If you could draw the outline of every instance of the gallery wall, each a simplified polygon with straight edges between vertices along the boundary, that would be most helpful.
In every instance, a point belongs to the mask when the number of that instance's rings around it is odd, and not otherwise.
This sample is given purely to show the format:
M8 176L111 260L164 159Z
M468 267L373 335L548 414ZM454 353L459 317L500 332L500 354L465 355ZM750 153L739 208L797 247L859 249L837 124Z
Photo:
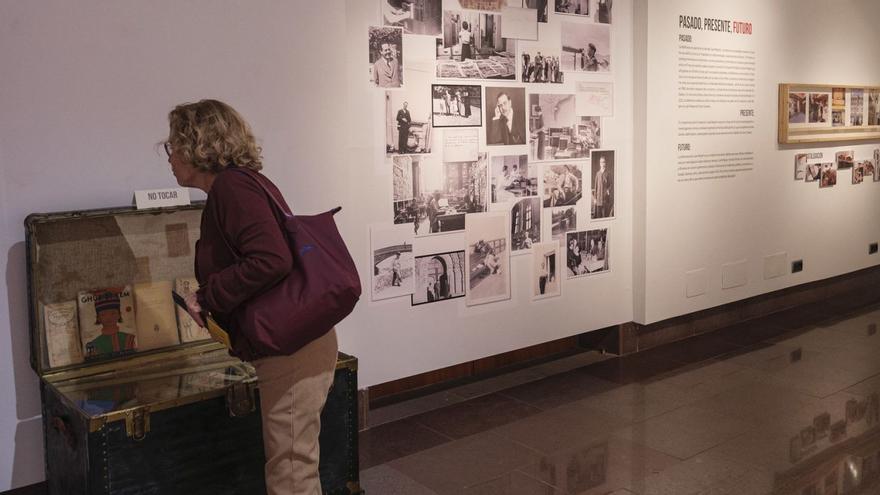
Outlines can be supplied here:
M28 363L28 323L23 219L30 213L130 205L133 190L175 186L163 151L155 145L167 136L167 112L177 103L211 97L229 102L249 120L263 145L266 174L276 182L298 212L315 212L342 205L337 221L357 263L366 291L356 312L339 326L340 348L359 357L362 387L631 320L631 225L631 15L629 2L615 2L612 35L614 66L612 74L585 76L581 80L614 82L614 116L603 119L604 147L616 150L617 177L616 219L604 222L612 232L610 273L564 282L561 297L531 303L531 255L514 256L511 262L511 298L500 302L467 307L462 299L413 307L408 298L370 301L370 225L391 222L392 174L383 150L386 137L384 92L368 85L367 28L380 22L377 2L359 0L314 2L133 2L111 3L90 0L78 2L12 0L0 3L0 64L4 74L0 92L0 237L4 254L0 259L6 283L0 286L0 394L7 398L0 406L0 490L31 484L44 479L38 382ZM430 250L461 250L462 233L432 237ZM414 38L413 43L431 51L431 40ZM494 86L524 87L518 82L500 82ZM430 71L415 78L431 79ZM486 81L459 81L483 85Z
M823 279L874 265L880 258L868 254L868 243L880 241L880 224L874 219L880 205L880 182L851 183L852 170L839 170L835 187L819 188L819 183L794 179L796 153L823 153L822 162L834 162L835 151L854 150L857 160L871 158L878 142L777 145L777 89L779 83L815 83L845 85L878 85L880 74L873 45L852 41L874 38L880 5L870 0L830 3L817 0L712 2L677 0L658 5L651 1L636 2L636 65L640 73L636 82L637 158L635 162L637 213L634 233L636 277L635 320L649 323L803 283ZM734 64L711 62L729 73L755 71L754 103L714 104L712 109L679 109L679 93L695 92L679 88L693 84L694 79L680 79L680 57L699 65L698 48L737 50L719 53L752 57L754 62ZM740 165L727 174L704 174L709 180L691 180L696 155L710 155L740 152ZM730 121L714 127L752 127L747 134L735 134L714 130L697 132L680 128L706 126L702 124L682 125L681 121ZM751 35L730 27L730 32L706 30L710 18L751 24ZM703 30L681 27L679 15L703 18ZM803 272L791 274L791 261L803 260Z

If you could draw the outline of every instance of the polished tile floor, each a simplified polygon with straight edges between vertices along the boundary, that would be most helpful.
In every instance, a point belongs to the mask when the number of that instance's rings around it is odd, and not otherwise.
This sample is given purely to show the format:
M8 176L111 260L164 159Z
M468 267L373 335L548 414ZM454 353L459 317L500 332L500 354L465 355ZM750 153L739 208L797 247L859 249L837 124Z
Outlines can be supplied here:
M360 434L361 482L369 495L590 495L594 494L683 495L693 494L734 495L783 495L880 494L880 334L880 305L851 309L840 303L824 308L797 309L619 359L584 353L371 411L368 417L370 428Z

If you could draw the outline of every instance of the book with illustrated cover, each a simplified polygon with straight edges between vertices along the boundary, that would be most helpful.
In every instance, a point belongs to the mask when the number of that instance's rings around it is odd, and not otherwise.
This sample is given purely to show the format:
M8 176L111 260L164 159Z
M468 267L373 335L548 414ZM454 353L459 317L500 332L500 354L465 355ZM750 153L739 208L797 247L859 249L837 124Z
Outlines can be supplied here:
M137 351L137 341L135 327L135 309L130 285L125 286L100 288L80 292L77 301L81 336L85 359L113 356Z
M210 339L211 337L207 329L200 327L183 307L176 307L178 324L181 342L185 343L202 340ZM174 290L179 294L184 297L197 291L199 287L197 280L194 278L177 278L175 282Z
M176 345L180 343L180 338L178 334L174 303L171 296L172 286L172 281L155 281L135 284L133 294L135 303L138 350L147 350Z
M80 363L84 360L79 334L77 318L77 300L43 305L43 313L50 368Z

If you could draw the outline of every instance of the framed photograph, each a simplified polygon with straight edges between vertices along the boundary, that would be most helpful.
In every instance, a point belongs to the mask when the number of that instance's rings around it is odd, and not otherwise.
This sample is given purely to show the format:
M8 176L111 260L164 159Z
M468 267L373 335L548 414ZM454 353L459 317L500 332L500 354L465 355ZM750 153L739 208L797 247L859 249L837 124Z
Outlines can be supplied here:
M465 296L468 278L465 268L465 254L463 250L419 256L415 257L415 287L411 300L411 305L414 306L460 298Z
M398 88L403 86L404 79L403 72L403 29L396 27L384 27L370 26L369 31L369 67L370 81L374 86L384 88Z
M778 143L785 144L816 143L838 141L863 141L880 139L880 86L859 86L781 83L779 87L778 116Z
M571 279L601 273L608 272L610 265L610 253L608 232L607 228L573 232L567 233L566 242L566 266L567 278Z
M465 235L466 251L466 271L468 275L468 286L466 294L466 302L468 306L495 302L509 299L511 294L510 281L510 253L506 213L493 212L468 215Z
M483 122L482 113L482 87L477 85L451 85L431 84L432 123L434 127L473 127L482 126Z
M562 269L561 250L560 246L558 242L536 243L532 248L533 259L532 268L532 300L535 301L560 296L561 292Z
M615 216L614 206L615 192L615 152L612 150L594 150L591 154L591 219L595 220L600 219L609 219Z
M541 173L543 183L542 190L543 207L548 208L562 206L575 206L583 195L583 188L582 165L578 163L570 164L542 164Z
M541 205L540 198L536 197L522 199L512 204L510 212L510 226L511 254L514 255L527 253L531 250L533 245L541 242Z
M526 144L526 108L525 89L513 87L494 87L486 86L485 112L486 116L486 144L490 146L501 145L519 145Z
M562 71L585 72L611 72L610 26L606 24L588 24L563 22L561 26L562 50Z
M413 233L406 225L392 226L376 225L371 228L370 235L371 257L372 266L371 277L371 298L374 301L413 294L414 286Z
M490 200L492 204L507 203L526 197L538 196L538 177L537 166L529 163L527 155L507 155L505 156L492 156L490 160Z
M400 27L405 34L436 36L440 36L442 31L441 23L442 11L442 0L421 0L413 1L391 0L380 0L381 15L385 26Z

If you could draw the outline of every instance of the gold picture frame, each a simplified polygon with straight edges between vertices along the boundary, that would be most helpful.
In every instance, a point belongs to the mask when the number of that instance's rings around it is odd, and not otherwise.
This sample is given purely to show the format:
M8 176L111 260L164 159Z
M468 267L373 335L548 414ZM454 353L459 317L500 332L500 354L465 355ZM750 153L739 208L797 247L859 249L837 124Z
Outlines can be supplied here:
M880 86L809 84L781 83L779 87L778 128L778 144L819 143L823 142L880 140Z

